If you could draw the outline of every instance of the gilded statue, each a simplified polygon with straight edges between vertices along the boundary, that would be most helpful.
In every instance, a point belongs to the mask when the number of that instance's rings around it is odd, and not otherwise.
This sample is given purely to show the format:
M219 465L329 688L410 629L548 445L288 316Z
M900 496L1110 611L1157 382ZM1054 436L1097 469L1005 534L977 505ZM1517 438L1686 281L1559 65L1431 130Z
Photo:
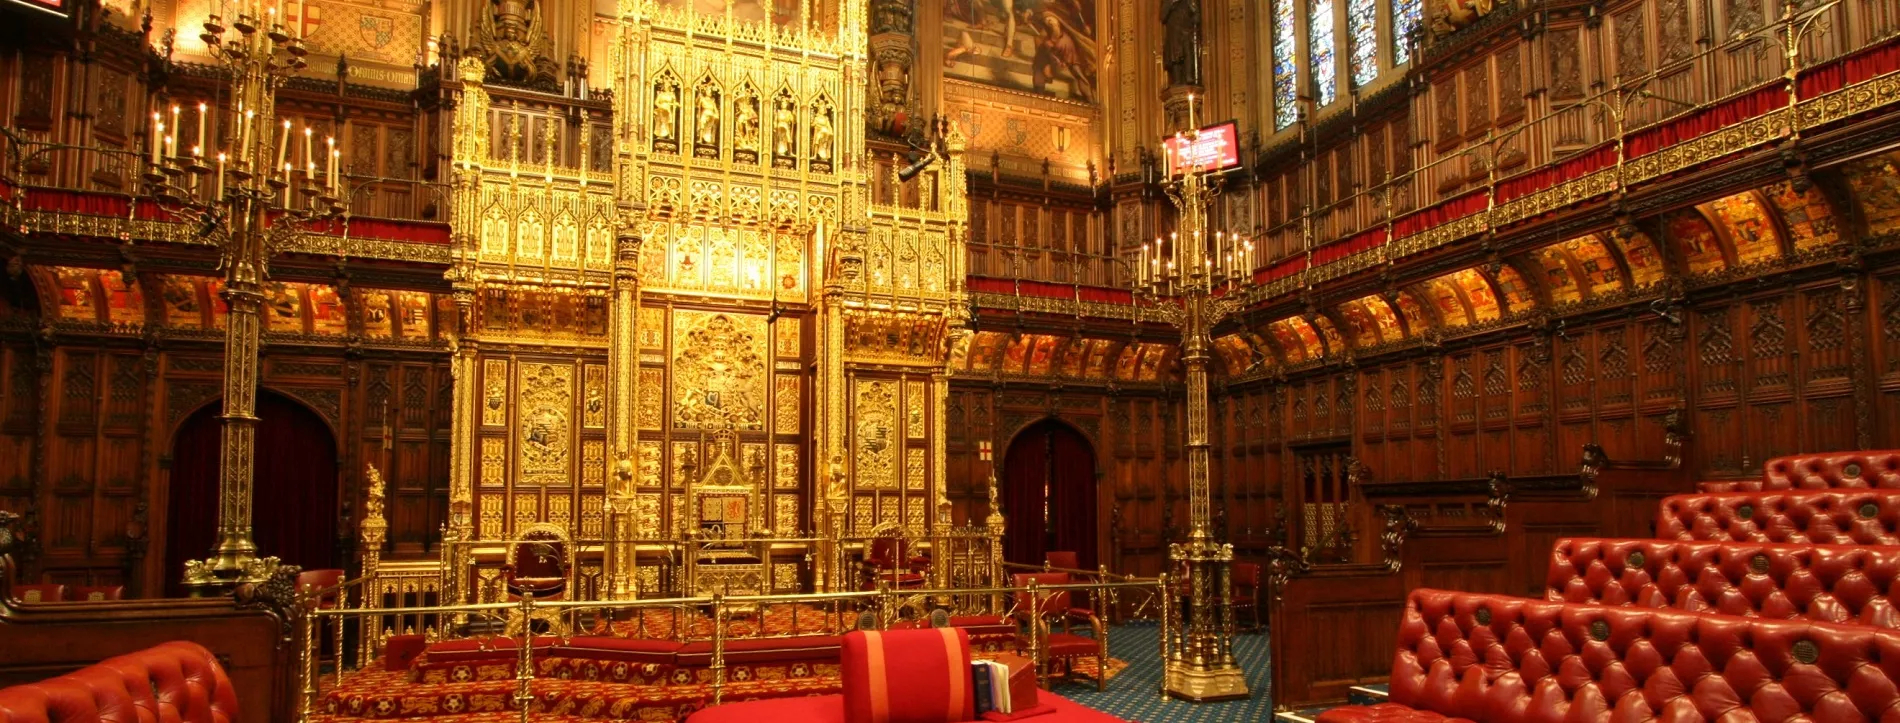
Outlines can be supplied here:
M734 147L741 150L755 151L759 150L760 136L760 119L756 97L748 94L739 98L735 104L733 129Z
M551 57L552 41L545 30L540 0L487 0L485 10L479 14L476 42L470 47L470 54L482 57L486 60L488 80L516 84L551 90L558 84L558 66Z
M1197 86L1201 84L1201 17L1200 0L1165 0L1162 12L1162 22L1165 30L1163 56L1163 63L1171 86Z
M790 157L796 155L796 135L797 121L796 108L791 98L782 96L775 100L775 116L774 131L776 155Z
M812 132L813 160L820 162L829 162L833 154L833 144L834 134L830 109L816 109L812 115Z
M679 102L677 85L663 80L656 86L653 107L652 134L655 139L668 140L675 138L675 124Z
M363 516L366 521L372 519L381 520L385 518L385 483L380 471L372 464L367 471L368 481L366 487L366 493Z
M719 131L720 113L718 93L711 85L701 85L696 93L696 105L697 109L696 124L697 142L704 145L717 145L719 140Z
M1465 27L1488 15L1494 9L1495 3L1491 0L1433 0L1430 4L1430 25L1433 35L1445 36Z

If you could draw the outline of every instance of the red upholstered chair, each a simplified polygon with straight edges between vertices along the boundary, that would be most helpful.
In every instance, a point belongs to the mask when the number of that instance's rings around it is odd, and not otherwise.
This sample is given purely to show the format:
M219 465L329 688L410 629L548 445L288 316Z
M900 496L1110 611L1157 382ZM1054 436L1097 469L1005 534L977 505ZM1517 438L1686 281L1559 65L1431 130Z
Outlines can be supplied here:
M1238 621L1244 612L1249 618L1249 630L1259 630L1262 626L1260 614L1259 599L1261 583L1261 566L1256 563L1236 562L1232 564L1230 575L1231 589L1231 606Z
M60 584L28 584L12 586L10 595L12 599L27 603L52 603L64 601L67 586Z
M517 533L517 541L509 546L503 570L503 577L511 597L531 595L537 599L561 599L566 591L571 562L566 534L562 528L544 523L529 526Z
M1068 571L1079 569L1079 554L1074 551L1046 551L1045 556L1045 568Z
M874 589L880 581L895 589L924 587L927 580L925 573L929 570L930 558L913 554L909 541L892 525L875 530L866 550L864 568L867 589Z
M117 601L123 599L124 591L124 585L109 585L105 586L76 586L69 588L68 593L72 601L83 602Z
M1107 631L1101 619L1091 610L1073 605L1071 590L1032 593L1017 592L1014 610L1018 618L1030 623L1031 642L1037 653L1038 663L1046 670L1059 664L1065 676L1075 676L1074 661L1093 658L1097 665L1096 682L1099 690L1105 690L1109 657ZM1072 585L1069 573L1046 572L1042 573L1021 573L1013 575L1012 586L1020 588L1028 586L1032 581L1039 585ZM1067 632L1070 621L1088 625L1094 636L1089 637ZM1062 622L1064 632L1050 632L1050 622Z
M334 608L337 600L337 591L331 589L339 586L344 580L346 573L343 569L317 569L301 571L297 576L296 585L300 592L315 592L329 590L318 604L324 608Z

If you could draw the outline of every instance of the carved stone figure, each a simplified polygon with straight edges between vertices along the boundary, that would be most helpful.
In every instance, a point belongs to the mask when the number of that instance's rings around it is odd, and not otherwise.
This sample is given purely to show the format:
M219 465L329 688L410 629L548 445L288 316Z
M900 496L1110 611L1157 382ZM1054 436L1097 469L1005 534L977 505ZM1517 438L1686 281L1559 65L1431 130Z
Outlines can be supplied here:
M1200 54L1201 50L1201 26L1199 0L1164 0L1162 19L1165 30L1163 62L1171 86L1201 86Z
M552 58L552 41L545 31L539 0L487 0L478 20L477 38L470 50L470 54L478 54L486 60L487 80L552 90L558 83L559 67Z
M697 113L695 129L698 143L706 145L717 145L719 138L720 109L717 90L710 86L701 86L696 93L696 103Z
M831 116L832 111L828 108L819 108L814 110L811 123L812 129L811 133L813 150L812 155L815 161L828 162L832 159L834 132Z
M656 139L674 139L676 130L675 123L679 103L677 86L663 81L656 88L653 111L652 128L652 136Z
M779 156L792 157L796 152L796 137L797 121L796 108L791 98L782 96L775 100L774 139L774 153Z
M1430 26L1434 36L1444 36L1468 26L1491 13L1494 8L1494 0L1435 0L1431 3Z
M757 97L748 93L737 99L734 105L733 132L733 142L735 149L752 151L756 152L760 146L760 119Z

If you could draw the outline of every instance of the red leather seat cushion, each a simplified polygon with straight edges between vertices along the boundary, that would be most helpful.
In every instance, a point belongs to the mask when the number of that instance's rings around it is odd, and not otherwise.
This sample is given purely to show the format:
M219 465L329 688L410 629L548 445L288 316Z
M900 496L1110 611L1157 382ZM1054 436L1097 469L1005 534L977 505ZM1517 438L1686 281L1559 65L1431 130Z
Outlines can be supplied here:
M1656 527L1658 539L1828 544L1900 545L1900 490L1860 491L1840 490L1817 492L1797 491L1675 495L1663 499Z
M213 655L195 643L177 641L109 659L67 675L40 682L0 690L0 721L27 723L71 723L99 721L107 723L231 723L239 716L234 687Z
M1900 546L1786 545L1750 542L1709 542L1582 538L1560 540L1554 547L1547 582L1547 599L1567 602L1656 607L1754 617L1797 618L1900 629Z
M843 696L839 694L830 695L771 699L732 703L704 708L687 717L685 723L775 723L779 721L806 723L841 723L845 721Z
M1432 711L1418 709L1403 705L1388 702L1369 706L1357 705L1336 707L1322 712L1316 717L1317 723L1404 723L1444 721L1448 722L1471 723L1468 719L1448 717Z
M726 664L813 661L837 661L840 654L840 638L836 636L804 636L785 638L729 639L723 644ZM678 665L686 667L702 667L711 665L713 646L711 642L701 641L680 645L677 655Z
M1751 489L1751 484L1767 490L1786 489L1873 488L1891 489L1900 488L1900 450L1865 450L1857 451L1794 455L1770 459L1764 466L1764 474L1761 480L1742 483L1741 490Z
M385 670L403 670L409 668L428 647L428 643L424 635L410 634L408 635L394 635L385 639L384 650Z
M1054 658L1093 657L1098 655L1100 648L1097 640L1093 638L1069 633L1050 633L1047 637L1049 647L1048 656Z

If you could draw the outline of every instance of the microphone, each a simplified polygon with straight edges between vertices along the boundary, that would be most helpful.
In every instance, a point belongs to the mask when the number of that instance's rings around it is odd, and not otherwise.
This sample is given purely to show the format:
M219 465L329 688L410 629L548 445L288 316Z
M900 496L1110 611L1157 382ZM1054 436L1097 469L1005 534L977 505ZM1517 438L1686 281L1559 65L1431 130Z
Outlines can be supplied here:
M922 158L897 172L897 177L900 182L908 182L918 175L927 167L933 163L938 158L932 149Z

